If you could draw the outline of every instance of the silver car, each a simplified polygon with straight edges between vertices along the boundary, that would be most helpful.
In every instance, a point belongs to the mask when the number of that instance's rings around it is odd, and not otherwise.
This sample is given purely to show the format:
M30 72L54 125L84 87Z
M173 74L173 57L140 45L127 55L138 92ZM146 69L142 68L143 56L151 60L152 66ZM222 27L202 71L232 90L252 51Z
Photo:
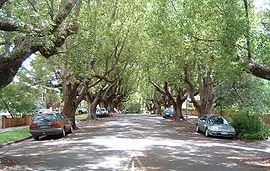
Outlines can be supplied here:
M109 116L109 115L108 111L104 108L98 108L96 111L96 115L99 119L101 117L105 117Z
M220 116L207 115L203 115L203 116L199 118L196 127L196 132L204 132L205 134L205 136L212 136L229 137L234 138L235 136L235 129L229 124L227 120Z

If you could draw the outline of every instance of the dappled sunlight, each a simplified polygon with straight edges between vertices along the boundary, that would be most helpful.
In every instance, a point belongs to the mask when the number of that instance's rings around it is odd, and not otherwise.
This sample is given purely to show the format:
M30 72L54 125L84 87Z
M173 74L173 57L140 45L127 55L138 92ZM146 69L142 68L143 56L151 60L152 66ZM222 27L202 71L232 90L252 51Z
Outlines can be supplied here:
M157 168L157 170L179 170L187 168L194 165L199 165L209 169L213 166L221 166L229 169L238 167L246 163L255 164L245 160L256 156L262 153L267 156L270 156L270 149L257 148L240 145L235 141L231 140L207 138L199 134L189 136L183 136L163 123L163 120L153 120L153 118L147 117L129 118L124 117L116 121L111 121L107 123L105 128L94 129L85 127L73 135L66 138L54 139L53 140L47 139L36 141L31 140L5 147L1 149L7 151L1 155L7 155L19 161L18 166L13 168L15 170L21 170L17 168L25 170L44 170L43 165L46 164L46 170L116 170L129 170L130 163L135 159L146 169L153 168ZM187 164L173 168L181 162ZM20 162L21 158L26 158L28 161ZM143 124L146 120L148 124Z
M238 165L235 163L222 163L217 165L224 165L224 166L229 168L233 168Z
M89 168L90 169L94 169L94 170L102 168L111 169L120 168L118 169L126 167L121 164L124 163L126 161L126 157L112 156L110 156L108 157L101 158L103 159L97 164L89 164L85 166Z

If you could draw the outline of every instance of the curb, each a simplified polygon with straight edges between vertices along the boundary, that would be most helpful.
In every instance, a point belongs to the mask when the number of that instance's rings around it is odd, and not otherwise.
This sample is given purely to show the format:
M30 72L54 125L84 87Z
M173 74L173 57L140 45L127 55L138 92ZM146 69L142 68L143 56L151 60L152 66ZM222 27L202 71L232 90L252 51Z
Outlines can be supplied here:
M10 145L24 141L32 138L32 136L28 136L30 137L27 137L17 140L10 142L0 145L0 148L2 148L2 147Z

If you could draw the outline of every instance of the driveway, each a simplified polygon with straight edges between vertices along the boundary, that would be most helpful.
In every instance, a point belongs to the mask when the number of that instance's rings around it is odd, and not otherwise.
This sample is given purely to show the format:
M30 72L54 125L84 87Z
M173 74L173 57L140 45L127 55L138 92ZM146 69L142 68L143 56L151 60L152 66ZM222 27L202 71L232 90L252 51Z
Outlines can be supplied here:
M161 117L136 115L129 114L117 117L97 126L91 126L91 124L84 123L83 127L73 135L63 138L51 140L47 138L38 141L30 140L9 146L0 148L1 166L3 170L78 170L99 170L106 171L117 170L121 171L126 170L154 170L171 171L188 170L192 171L197 170L217 170L221 171L232 170L252 170L257 171L270 169L269 165L270 153L268 146L260 142L246 143L241 141L224 139L207 138L200 134L195 133L185 134L178 130L173 128Z

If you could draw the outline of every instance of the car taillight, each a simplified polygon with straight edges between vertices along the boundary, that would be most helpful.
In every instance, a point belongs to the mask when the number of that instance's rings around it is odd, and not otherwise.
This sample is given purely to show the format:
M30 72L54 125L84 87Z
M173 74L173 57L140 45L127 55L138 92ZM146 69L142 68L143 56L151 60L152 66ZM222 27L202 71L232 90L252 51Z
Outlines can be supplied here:
M56 128L61 128L61 123L59 122L54 122L56 123L52 123L51 126L51 127Z
M37 124L32 124L29 126L29 130L32 130L38 128L39 125Z

